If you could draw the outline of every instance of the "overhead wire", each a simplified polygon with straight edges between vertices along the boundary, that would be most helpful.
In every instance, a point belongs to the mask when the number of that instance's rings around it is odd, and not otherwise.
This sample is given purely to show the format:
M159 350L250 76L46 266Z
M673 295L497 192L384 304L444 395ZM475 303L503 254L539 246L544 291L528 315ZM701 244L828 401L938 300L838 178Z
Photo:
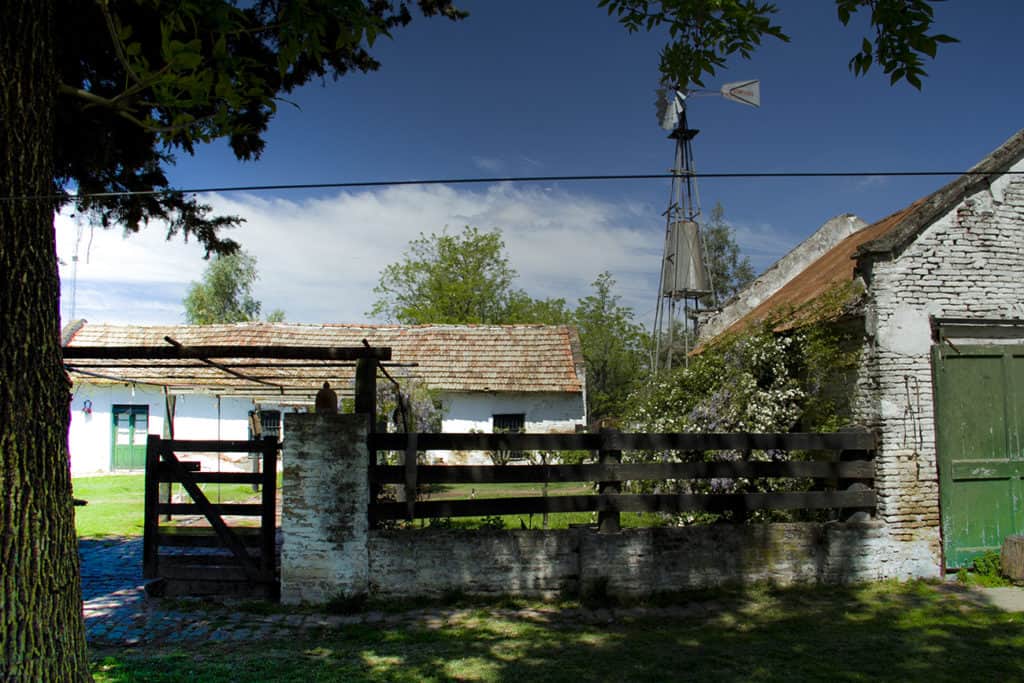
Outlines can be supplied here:
M363 188L420 185L451 185L544 182L588 182L626 180L660 180L673 178L672 172L658 173L527 176L489 177L469 177L367 181L219 186L100 192L75 194L67 192L36 195L0 195L0 202L35 200L42 201L165 195L170 194L192 194ZM989 171L934 171L793 171L771 172L702 172L691 175L696 179L848 178L871 177L991 176ZM1024 175L1024 171L1006 170L1001 175Z

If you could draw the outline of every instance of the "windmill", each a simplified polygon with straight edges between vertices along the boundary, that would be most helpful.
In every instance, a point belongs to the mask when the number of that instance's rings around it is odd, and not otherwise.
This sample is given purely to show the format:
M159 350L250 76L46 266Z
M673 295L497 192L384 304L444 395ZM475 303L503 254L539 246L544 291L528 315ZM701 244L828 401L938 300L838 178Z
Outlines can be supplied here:
M672 368L677 335L682 337L684 360L689 351L690 339L696 332L696 314L702 298L709 295L716 300L714 284L707 265L699 219L701 214L691 140L700 132L687 126L687 103L689 98L705 95L719 95L727 99L756 107L760 106L760 83L757 79L724 84L719 91L659 89L656 105L659 124L670 133L668 137L676 142L669 203L666 215L665 240L658 287L658 303L655 311L652 367L656 373Z

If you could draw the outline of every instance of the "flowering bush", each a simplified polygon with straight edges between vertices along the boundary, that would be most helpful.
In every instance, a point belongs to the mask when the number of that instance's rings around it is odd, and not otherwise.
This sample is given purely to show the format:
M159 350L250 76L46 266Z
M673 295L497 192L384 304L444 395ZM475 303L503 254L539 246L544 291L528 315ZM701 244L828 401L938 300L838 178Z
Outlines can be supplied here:
M627 419L631 430L653 432L737 432L770 433L794 431L834 430L846 421L849 400L848 375L855 370L859 357L859 339L830 323L815 323L783 333L775 333L771 321L719 342L689 360L689 365L656 379L633 396ZM656 487L633 484L632 489L642 491L670 489L682 493L727 493L801 488L811 483L786 480L711 479L662 482ZM713 452L638 452L627 456L634 461L703 460L734 460L746 457L758 460L799 459L803 454L778 451L753 452L721 451ZM722 516L701 513L680 515L676 521L685 524L718 520ZM760 520L783 518L783 513L755 513L752 518Z
M664 432L788 432L800 417L806 394L794 370L794 347L799 345L798 337L773 335L768 329L736 337L692 359L690 364L658 379L634 396L628 422L641 431Z

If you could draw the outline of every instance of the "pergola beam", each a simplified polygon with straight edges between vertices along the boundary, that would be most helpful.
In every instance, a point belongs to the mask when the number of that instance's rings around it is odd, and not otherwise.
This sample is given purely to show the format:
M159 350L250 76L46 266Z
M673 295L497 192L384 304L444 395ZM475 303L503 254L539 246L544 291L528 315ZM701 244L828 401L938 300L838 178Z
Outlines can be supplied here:
M65 360L100 359L127 359L160 360L191 359L199 360L212 359L260 358L269 359L356 361L360 359L374 359L380 361L389 361L393 352L390 347L293 347L271 346L191 346L183 345L179 347L167 346L66 346L62 349Z

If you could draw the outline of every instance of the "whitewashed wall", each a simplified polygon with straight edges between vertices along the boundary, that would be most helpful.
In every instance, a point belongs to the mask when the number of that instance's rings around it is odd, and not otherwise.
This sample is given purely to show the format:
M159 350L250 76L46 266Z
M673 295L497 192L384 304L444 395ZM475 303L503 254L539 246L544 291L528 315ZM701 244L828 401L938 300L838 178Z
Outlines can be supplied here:
M83 383L76 385L71 407L72 417L69 438L72 473L76 475L112 471L112 425L111 406L116 404L149 406L149 434L162 435L166 413L164 394L160 388L136 386L134 390L128 385L97 385ZM582 394L551 393L447 392L440 395L445 412L441 430L448 432L493 431L493 414L525 414L525 431L574 433L576 425L585 424L585 412ZM219 398L205 394L183 394L176 397L174 424L175 437L179 439L210 439L243 440L248 438L248 414L255 406L249 398ZM428 454L432 461L471 464L491 464L484 452L458 452L439 451ZM86 399L92 400L92 413L88 415L82 411ZM280 409L289 413L293 408L265 405L264 409ZM241 455L237 467L248 467L245 457Z
M445 392L440 395L444 409L442 432L462 432L479 431L490 434L493 430L493 414L525 414L525 432L546 433L573 433L578 425L585 425L586 420L583 394L535 392L530 393L496 392L480 392L468 393ZM449 451L431 451L427 457L433 461L442 461L449 464L491 464L486 453L475 451L454 453Z
M147 405L149 409L148 433L161 435L166 414L163 390L153 387L136 386L134 390L128 385L97 385L82 383L75 386L71 403L71 421L69 431L69 445L72 474L79 474L110 471L112 463L112 406L116 404L137 405ZM91 401L91 413L85 413L86 401Z
M200 394L177 395L174 419L175 437L179 439L207 439L244 440L249 438L248 425L248 413L256 407L251 399L233 397L229 398L223 397L219 399L215 396Z
M112 405L147 405L149 410L148 433L162 436L166 411L163 391L155 387L122 385L96 385L81 382L75 386L71 406L71 422L69 432L69 445L72 475L111 471L112 459ZM248 413L253 407L252 400L241 398L220 398L214 396L202 394L177 395L174 424L176 437L182 439L248 439ZM83 412L87 400L92 402L91 414Z

